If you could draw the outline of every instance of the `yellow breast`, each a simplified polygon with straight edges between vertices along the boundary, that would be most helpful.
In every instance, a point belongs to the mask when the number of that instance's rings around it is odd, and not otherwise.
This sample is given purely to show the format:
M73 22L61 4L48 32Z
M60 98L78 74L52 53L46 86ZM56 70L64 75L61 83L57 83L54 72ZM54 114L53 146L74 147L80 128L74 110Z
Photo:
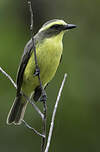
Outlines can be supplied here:
M37 44L36 49L37 59L40 70L40 77L43 85L46 85L54 76L58 67L60 60L62 52L63 47L62 44L62 37L61 35L59 36L55 36L54 38L50 38L46 39L42 42L43 43ZM29 60L24 73L23 82L22 88L25 90L23 91L29 94L33 92L35 88L39 85L38 78L36 77L34 77L35 65L34 57L34 53L33 52Z

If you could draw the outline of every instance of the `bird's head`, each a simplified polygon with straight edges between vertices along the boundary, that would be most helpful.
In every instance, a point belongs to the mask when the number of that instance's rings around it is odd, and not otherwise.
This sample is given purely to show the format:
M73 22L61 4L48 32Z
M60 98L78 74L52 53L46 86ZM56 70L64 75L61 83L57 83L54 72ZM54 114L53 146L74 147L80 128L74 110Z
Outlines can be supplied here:
M49 38L59 35L61 32L62 34L62 35L67 31L71 29L76 27L76 25L72 24L68 24L62 20L56 19L52 20L51 20L45 23L41 28L38 33L40 35L41 35L42 38Z

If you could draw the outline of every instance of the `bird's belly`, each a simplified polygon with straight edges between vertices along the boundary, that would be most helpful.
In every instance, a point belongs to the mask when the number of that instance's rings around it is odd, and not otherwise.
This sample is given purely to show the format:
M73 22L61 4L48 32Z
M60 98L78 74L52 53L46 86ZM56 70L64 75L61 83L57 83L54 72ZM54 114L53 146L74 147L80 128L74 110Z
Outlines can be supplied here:
M54 76L56 71L59 64L60 59L61 55L59 54L60 55L54 54L52 54L52 55L48 53L47 56L49 57L45 57L45 54L43 58L42 56L41 59L39 63L40 73L40 77L43 84L44 85L50 81L53 77Z
M60 49L58 51L56 47L56 49L43 48L40 47L40 51L38 48L37 53L37 58L38 64L40 71L40 76L43 86L44 86L52 79L55 74L60 61L61 56L62 52L62 48L58 48ZM25 93L28 94L32 93L34 90L39 84L38 77L36 76L34 76L35 68L34 53L33 53L30 58L25 70L23 80L22 88Z

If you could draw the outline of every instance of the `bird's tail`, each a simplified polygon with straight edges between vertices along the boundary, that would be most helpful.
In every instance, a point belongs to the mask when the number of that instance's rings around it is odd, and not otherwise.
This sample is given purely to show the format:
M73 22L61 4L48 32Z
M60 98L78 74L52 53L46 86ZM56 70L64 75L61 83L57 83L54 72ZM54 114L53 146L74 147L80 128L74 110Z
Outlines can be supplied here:
M7 124L9 124L13 123L17 125L20 125L21 124L21 120L23 119L27 104L27 101L25 101L24 97L21 95L16 97L12 106L8 115L7 120Z

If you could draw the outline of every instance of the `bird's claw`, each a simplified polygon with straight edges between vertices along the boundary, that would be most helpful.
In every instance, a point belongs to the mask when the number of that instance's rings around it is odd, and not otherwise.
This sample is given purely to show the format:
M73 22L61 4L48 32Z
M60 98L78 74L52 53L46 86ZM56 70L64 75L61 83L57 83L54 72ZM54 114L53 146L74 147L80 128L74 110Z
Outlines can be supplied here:
M47 101L47 95L45 91L43 89L43 92L39 100L42 102Z

